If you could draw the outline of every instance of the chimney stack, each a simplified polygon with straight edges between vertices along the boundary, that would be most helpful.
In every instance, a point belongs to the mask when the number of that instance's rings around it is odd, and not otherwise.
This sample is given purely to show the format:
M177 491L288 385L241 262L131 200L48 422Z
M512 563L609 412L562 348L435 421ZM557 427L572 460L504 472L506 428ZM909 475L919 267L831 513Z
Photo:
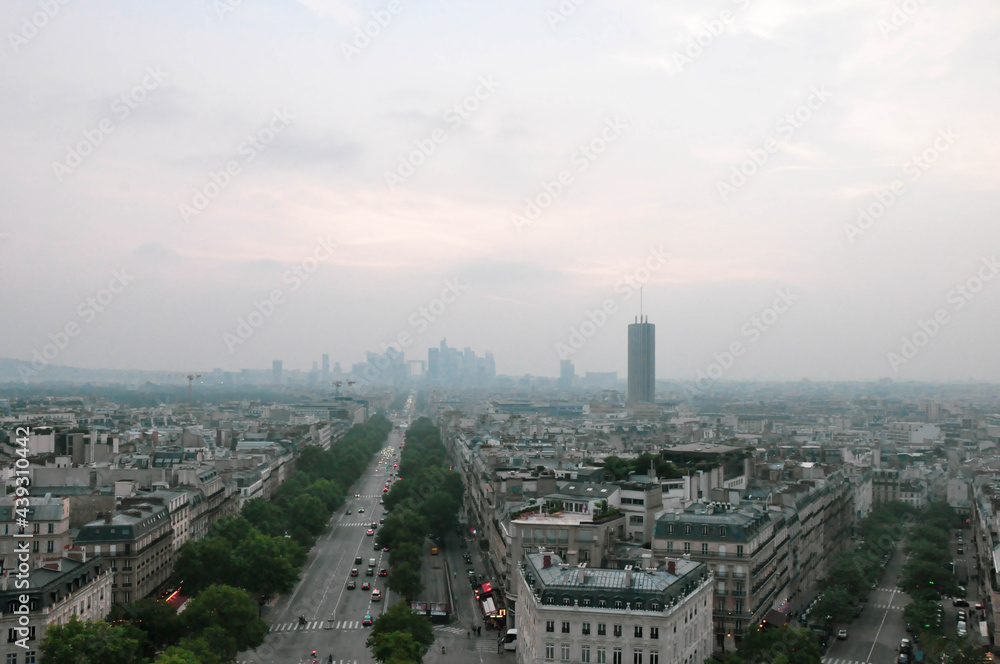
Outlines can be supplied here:
M632 573L633 567L630 565L626 565L624 569L625 573L625 583L626 587L631 587L632 579Z
M677 573L676 572L676 561L674 560L668 560L667 563L667 569L668 573L673 574Z
M577 582L582 585L585 581L585 571L588 563L580 563L577 568Z
M549 554L545 554L544 556L543 554L543 568L547 568L552 565L551 564L551 557Z

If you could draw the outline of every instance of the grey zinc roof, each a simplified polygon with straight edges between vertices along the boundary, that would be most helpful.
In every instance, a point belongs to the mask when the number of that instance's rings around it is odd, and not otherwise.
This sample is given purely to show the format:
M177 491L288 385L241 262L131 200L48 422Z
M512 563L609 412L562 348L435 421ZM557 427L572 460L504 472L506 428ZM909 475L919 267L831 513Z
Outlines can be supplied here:
M561 558L554 554L533 553L525 555L535 574L546 589L600 589L604 590L627 589L638 591L658 592L666 590L676 583L685 575L695 571L705 564L689 560L677 560L675 575L661 569L653 570L632 570L631 583L626 585L627 572L623 570L598 568L586 568L583 582L579 581L578 567L560 567ZM549 567L543 567L544 555L549 555L552 563Z

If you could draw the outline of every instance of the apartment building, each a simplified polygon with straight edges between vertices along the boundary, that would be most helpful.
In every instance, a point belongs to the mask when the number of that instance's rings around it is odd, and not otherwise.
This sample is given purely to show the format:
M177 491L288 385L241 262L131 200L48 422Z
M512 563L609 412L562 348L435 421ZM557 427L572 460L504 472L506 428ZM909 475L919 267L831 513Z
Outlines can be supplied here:
M706 564L714 577L712 608L714 620L714 648L732 650L738 646L748 625L758 622L783 597L789 574L789 534L787 511L760 504L697 503L685 509L665 514L657 519L652 541L653 553L657 558L683 555Z
M28 589L16 589L12 577L4 576L0 586L0 634L6 634L6 639L0 640L0 660L5 664L34 664L41 660L40 644L49 625L66 623L75 615L81 620L97 621L105 617L110 612L112 575L106 560L99 558L82 561L61 558L29 573ZM24 632L19 620L22 614L15 613L23 604L24 595L28 598L27 628Z
M142 503L129 508L106 514L102 517L83 526L76 538L76 546L81 547L88 557L104 557L113 573L111 603L126 603L144 598L163 589L172 569L173 555L173 531L168 508L161 505Z
M11 570L17 567L15 548L18 542L29 541L29 565L33 568L38 567L48 561L58 560L71 542L70 529L70 499L66 497L56 497L48 495L42 497L29 497L29 506L19 513L15 505L15 496L0 497L0 521L3 525L0 531L0 570ZM18 526L16 520L22 514L26 514L27 526ZM30 535L26 539L18 536Z
M899 500L899 494L900 478L899 471L895 469L874 469L872 479L872 501L873 507L877 507L883 504Z
M525 555L517 570L518 595L522 598L515 618L518 637L517 660L519 664L540 664L546 662L579 662L585 664L700 664L711 652L711 575L704 564L686 560L668 560L662 569L591 569L584 562L572 567L554 553L542 551Z

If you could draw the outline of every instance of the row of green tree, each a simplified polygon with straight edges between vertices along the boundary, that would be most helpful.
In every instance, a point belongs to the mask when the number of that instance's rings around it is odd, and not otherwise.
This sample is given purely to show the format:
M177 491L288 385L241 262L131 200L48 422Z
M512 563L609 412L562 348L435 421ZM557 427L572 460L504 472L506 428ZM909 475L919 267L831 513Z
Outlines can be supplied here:
M297 456L295 473L278 488L271 502L257 498L247 502L240 517L220 519L203 539L186 543L175 558L173 580L191 600L182 615L162 600L146 599L115 607L106 621L90 622L74 621L61 628L51 627L41 645L46 662L108 662L112 664L173 664L230 662L239 652L260 646L269 628L259 617L259 605L273 594L292 592L308 551L326 527L332 513L344 503L345 493L359 478L392 429L391 421L377 414L362 425L355 425L327 450L309 445Z
M412 612L409 607L411 602L418 599L423 587L421 576L424 542L429 535L442 543L446 532L457 525L457 516L462 504L463 487L460 474L450 469L439 429L427 418L418 418L405 432L399 467L399 478L385 498L385 507L389 514L377 534L377 543L389 549L390 573L387 582L389 589L405 598L399 604L377 619L367 643L377 661L393 664L418 664L434 640L429 620Z
M44 662L81 662L107 664L219 664L232 661L240 651L259 646L268 631L267 625L258 619L258 606L247 591L229 586L217 585L207 588L189 602L184 612L179 614L166 602L148 599L125 605L115 605L106 620L82 623L75 615L67 624L49 626L41 645Z
M906 531L906 525L911 518L912 507L900 502L890 502L876 508L855 527L860 542L855 549L838 554L829 567L822 594L810 611L816 623L829 627L850 622L860 611L862 598L866 597L884 569L885 562L893 553Z
M905 549L909 555L901 576L900 586L909 593L913 601L904 608L904 619L923 640L933 642L941 639L943 634L941 622L938 618L939 600L940 595L958 595L958 587L953 574L950 546L951 534L957 523L957 517L953 508L946 503L933 501L921 510L908 534Z

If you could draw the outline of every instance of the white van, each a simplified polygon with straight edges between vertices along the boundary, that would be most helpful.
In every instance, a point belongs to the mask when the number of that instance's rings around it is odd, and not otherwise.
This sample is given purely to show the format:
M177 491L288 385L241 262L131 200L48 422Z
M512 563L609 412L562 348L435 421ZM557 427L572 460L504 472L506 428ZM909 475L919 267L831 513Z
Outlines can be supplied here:
M376 565L376 559L374 558L370 558L368 563L368 567L375 567Z

